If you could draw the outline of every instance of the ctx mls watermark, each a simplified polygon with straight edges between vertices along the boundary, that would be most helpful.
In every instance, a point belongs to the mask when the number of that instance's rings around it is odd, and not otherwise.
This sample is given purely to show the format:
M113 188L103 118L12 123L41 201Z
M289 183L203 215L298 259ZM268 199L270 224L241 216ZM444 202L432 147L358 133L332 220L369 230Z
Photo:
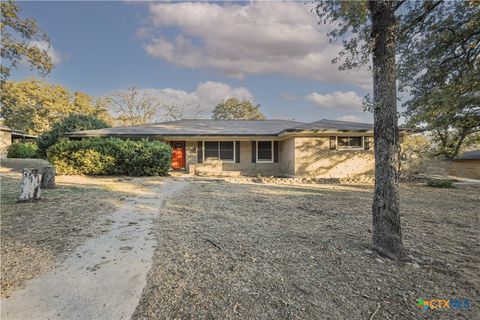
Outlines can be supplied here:
M460 299L456 298L446 299L434 299L426 300L422 298L419 298L416 305L424 312L428 310L449 309L466 309L470 308L470 299Z

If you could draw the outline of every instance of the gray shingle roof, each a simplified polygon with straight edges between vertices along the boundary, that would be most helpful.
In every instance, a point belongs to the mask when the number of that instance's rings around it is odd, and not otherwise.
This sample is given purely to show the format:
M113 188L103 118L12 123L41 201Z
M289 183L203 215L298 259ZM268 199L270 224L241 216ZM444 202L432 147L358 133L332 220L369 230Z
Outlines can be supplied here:
M374 123L365 123L344 121L336 120L324 119L310 123L306 123L293 128L290 128L285 131L290 132L336 132L364 132L373 133L374 127ZM399 131L412 131L412 129L401 126L399 126Z
M288 120L222 120L200 119L190 119L141 125L109 128L93 130L78 131L65 134L66 136L75 137L93 137L97 136L130 137L163 136L276 136L282 133L295 132L365 132L372 133L374 128L373 124L332 120L323 119L312 123L306 123Z
M65 135L72 137L114 136L122 137L153 136L193 136L197 135L206 136L210 135L214 136L223 135L231 136L252 135L276 135L288 128L299 126L302 122L286 120L219 120L194 119L190 120L182 120L142 125L119 127L71 132Z
M480 160L480 150L473 150L475 151L465 152L463 153L454 159L458 160Z
M310 131L369 131L373 131L374 126L373 124L353 122L334 120L323 119L318 121L310 123L303 124L293 128L285 130L291 132Z

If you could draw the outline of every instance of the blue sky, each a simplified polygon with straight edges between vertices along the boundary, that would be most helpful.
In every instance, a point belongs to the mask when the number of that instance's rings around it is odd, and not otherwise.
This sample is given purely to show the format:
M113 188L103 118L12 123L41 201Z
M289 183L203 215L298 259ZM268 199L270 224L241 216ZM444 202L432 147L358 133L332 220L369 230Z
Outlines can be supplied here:
M134 86L158 97L166 104L175 103L186 108L201 107L206 118L215 104L230 96L250 99L259 104L268 118L293 119L304 121L313 121L323 118L371 122L371 115L362 111L360 100L370 89L370 78L366 70L347 73L338 71L329 61L338 53L339 45L330 45L325 35L329 26L317 25L317 19L302 2L273 2L263 3L245 2L232 4L199 2L147 3L118 2L20 2L23 17L34 17L41 28L48 33L52 45L50 52L56 64L47 81L64 85L73 90L83 91L97 97ZM12 73L12 79L19 80L39 74L20 68Z

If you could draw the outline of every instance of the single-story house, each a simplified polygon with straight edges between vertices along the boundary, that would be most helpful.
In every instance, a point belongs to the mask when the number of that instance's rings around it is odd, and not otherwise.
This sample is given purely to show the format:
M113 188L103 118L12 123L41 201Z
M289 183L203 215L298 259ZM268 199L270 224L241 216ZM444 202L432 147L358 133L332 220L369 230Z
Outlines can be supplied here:
M310 123L285 120L219 120L191 119L149 124L72 132L65 135L71 138L100 137L114 137L135 139L144 138L160 140L171 145L173 150L172 161L172 168L176 170L184 170L189 173L200 175L246 175L283 176L292 177L313 176L321 178L336 178L372 175L374 170L373 135L373 124L329 120L325 119Z
M450 165L450 175L454 176L467 178L474 179L480 179L480 150L473 150L475 151L465 152L454 158Z
M22 140L33 140L37 138L37 136L33 135L29 135L21 131L16 130L12 130L11 128L4 126L0 126L0 156L2 156L6 155L9 146L14 142L16 142Z

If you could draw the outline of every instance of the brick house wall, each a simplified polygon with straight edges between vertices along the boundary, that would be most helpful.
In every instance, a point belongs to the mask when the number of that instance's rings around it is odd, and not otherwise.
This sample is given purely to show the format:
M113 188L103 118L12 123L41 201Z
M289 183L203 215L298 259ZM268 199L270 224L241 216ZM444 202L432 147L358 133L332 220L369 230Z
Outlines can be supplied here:
M460 177L472 179L480 179L480 160L476 159L466 160L462 160L453 160L450 164L450 168L449 173L450 175Z
M278 162L272 163L252 163L252 140L240 141L240 163L225 162L221 160L214 160L197 163L198 141L186 141L186 171L191 174L203 175L234 176L239 175L254 176L258 175L267 176L305 177L338 178L373 175L374 169L373 141L370 142L371 150L330 150L329 141L331 137L291 137L278 141Z
M313 176L321 178L340 178L370 175L374 174L375 161L373 149L373 139L370 143L371 147L370 150L330 150L330 137L295 137L295 176Z

